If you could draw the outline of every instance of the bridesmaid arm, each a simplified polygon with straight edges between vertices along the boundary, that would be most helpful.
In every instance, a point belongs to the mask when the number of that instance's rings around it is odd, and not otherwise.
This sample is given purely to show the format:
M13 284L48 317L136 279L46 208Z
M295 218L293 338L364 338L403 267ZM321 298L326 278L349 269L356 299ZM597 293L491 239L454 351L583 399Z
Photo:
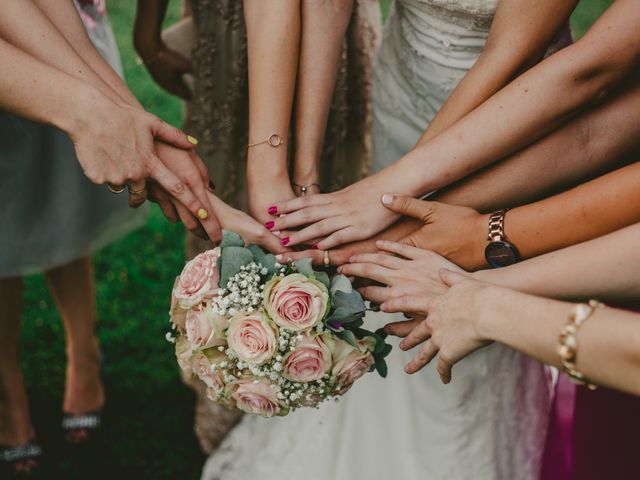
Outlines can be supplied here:
M479 58L452 92L417 143L421 145L438 135L512 81L517 76L540 61L555 36L567 21L579 0L562 1L550 0L537 1L534 7L529 0L504 0L499 3L486 44Z
M302 186L319 184L319 162L335 85L345 35L352 13L354 0L302 0L302 22L304 26L301 37L300 57L295 104L295 122L294 126L295 146L293 161L293 183ZM319 187L314 185L308 193L319 193ZM301 194L301 188L294 185L295 194Z

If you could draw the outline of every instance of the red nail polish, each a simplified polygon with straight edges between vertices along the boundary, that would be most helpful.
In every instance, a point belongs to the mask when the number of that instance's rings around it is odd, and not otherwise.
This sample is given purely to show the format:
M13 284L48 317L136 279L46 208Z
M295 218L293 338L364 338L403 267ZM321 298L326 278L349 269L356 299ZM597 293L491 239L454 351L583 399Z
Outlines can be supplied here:
M275 223L274 221L269 221L264 224L265 228L269 229L270 230L274 227Z
M317 250L318 248L318 244L313 244L311 247L312 249Z
M272 215L273 215L277 213L277 207L275 206L271 206L270 208L269 206L268 213Z
M209 180L207 189L212 193L214 193L216 188L216 187L215 183L211 180Z
M282 245L285 246L289 243L290 239L289 237L286 237L282 239L281 242Z

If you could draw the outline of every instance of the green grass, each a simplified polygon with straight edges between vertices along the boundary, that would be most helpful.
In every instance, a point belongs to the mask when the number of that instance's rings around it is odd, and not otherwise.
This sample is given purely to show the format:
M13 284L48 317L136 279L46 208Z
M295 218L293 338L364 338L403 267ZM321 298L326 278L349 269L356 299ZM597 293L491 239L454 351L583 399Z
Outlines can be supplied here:
M194 397L180 381L171 347L164 339L167 323L168 298L174 277L183 265L183 235L181 227L167 223L153 206L147 225L104 250L95 257L99 315L98 332L105 356L104 375L107 391L108 410L103 435L99 442L100 454L82 462L77 459L70 461L59 446L59 416L64 378L64 338L58 315L41 275L26 279L24 322L21 353L38 434L54 463L61 467L51 478L66 479L96 478L150 480L197 479L204 459L192 432ZM135 3L131 0L110 0L108 4L113 25L122 54L126 78L131 88L147 109L176 125L181 123L180 103L156 87L143 67L139 65L131 44L131 32ZM573 24L579 34L609 4L610 0L583 0L573 17ZM179 2L172 0L167 22L175 21L179 16Z

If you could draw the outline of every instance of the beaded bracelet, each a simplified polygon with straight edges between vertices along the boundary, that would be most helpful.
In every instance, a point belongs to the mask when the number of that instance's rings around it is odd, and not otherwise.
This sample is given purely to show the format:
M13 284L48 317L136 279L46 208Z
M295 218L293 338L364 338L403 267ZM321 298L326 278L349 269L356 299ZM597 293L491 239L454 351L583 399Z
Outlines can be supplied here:
M590 300L588 304L579 304L574 307L568 318L566 323L562 327L559 337L558 353L561 359L563 369L576 384L583 385L592 390L598 388L586 378L587 377L577 370L576 362L578 347L576 334L579 328L593 313L596 308L603 308L605 305L595 300Z

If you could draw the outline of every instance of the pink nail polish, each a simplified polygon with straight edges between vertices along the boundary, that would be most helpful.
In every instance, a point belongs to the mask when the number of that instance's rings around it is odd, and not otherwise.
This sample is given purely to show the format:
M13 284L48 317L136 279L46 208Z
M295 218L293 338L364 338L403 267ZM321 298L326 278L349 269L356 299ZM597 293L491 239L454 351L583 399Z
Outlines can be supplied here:
M317 250L318 248L318 244L313 244L311 247L312 249Z
M270 230L274 227L275 223L274 221L269 221L264 224L265 228L269 229Z
M277 213L277 207L275 206L271 206L270 208L269 206L268 213L272 215L273 215Z
M289 237L286 237L282 239L281 242L282 245L285 246L289 243L290 239Z

